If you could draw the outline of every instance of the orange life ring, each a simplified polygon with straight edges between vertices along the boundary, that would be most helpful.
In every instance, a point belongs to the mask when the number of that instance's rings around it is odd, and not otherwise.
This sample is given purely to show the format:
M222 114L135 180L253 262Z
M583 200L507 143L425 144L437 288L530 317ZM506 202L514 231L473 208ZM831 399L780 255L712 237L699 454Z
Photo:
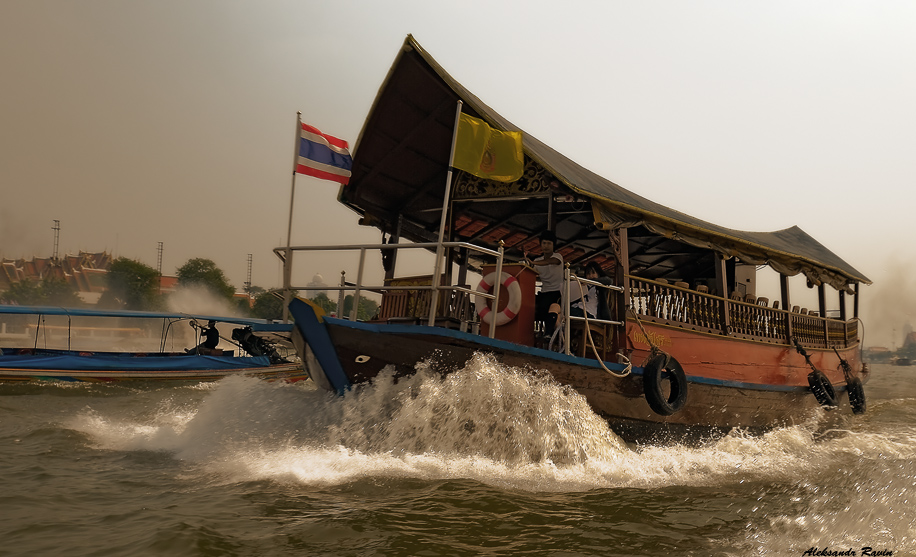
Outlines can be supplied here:
M507 289L509 296L509 301L505 308L495 315L495 326L501 326L512 320L520 311L522 299L521 289L518 281L514 276L502 271L501 278L501 285ZM476 310L482 321L492 326L494 322L493 312L489 306L487 298L478 296L475 303ZM477 291L490 294L495 281L495 271L484 276L478 285Z

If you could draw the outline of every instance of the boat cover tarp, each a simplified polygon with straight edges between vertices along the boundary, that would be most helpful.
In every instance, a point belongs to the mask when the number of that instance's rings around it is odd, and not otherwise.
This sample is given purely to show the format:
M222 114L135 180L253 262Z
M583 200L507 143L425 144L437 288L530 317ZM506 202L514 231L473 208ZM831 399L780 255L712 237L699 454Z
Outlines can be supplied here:
M507 131L522 131L483 102L448 74L419 44L412 36L408 35L374 102L354 149L354 172L350 184L341 188L339 199L365 215L388 218L397 213L402 199L391 196L387 203L372 182L381 179L422 194L438 186L429 173L433 165L446 166L451 130L443 126L433 135L425 129L407 127L406 120L416 121L430 129L430 121L450 118L458 99L464 102L464 112L478 116L496 128ZM778 271L788 275L803 273L815 284L828 283L838 289L846 289L851 282L872 283L867 277L797 227L774 232L748 232L730 229L703 221L642 197L586 169L524 131L523 140L525 154L546 169L573 191L592 200L596 225L607 230L643 224L655 233L697 246L709 247L724 257L735 257L752 264L770 264ZM409 112L390 114L391 106ZM413 152L413 158L408 160L406 155L394 152ZM451 99L440 98L444 90ZM370 154L361 158L362 150Z
M29 306L0 304L0 313L9 314L44 315L54 315L74 317L100 317L123 318L160 319L182 320L193 319L200 321L212 321L251 326L253 330L272 332L290 332L293 326L288 323L278 323L261 319L238 317L217 316L171 312L136 311L130 310L108 310L88 308L71 308L55 306Z
M242 357L225 357L202 355L156 355L141 357L131 354L95 354L84 356L74 353L63 353L43 354L28 354L0 355L0 369L42 370L55 371L198 371L254 368L271 366L268 356Z

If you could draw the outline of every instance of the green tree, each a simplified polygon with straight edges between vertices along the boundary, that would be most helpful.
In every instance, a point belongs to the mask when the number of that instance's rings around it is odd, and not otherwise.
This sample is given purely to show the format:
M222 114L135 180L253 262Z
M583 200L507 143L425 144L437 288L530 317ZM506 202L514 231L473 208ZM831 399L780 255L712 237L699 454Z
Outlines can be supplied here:
M256 297L251 312L252 316L257 318L277 320L282 319L283 311L283 294L282 290L271 290L260 294ZM294 291L293 296L297 295L298 291Z
M187 261L177 272L179 286L203 286L215 294L230 300L234 297L235 289L229 282L222 270L218 268L212 260L201 258L195 258Z
M238 316L248 317L252 316L252 307L251 303L247 297L243 298L233 298L234 308Z
M161 308L161 300L159 294L159 274L157 270L136 260L120 257L113 261L107 275L107 289L100 299L98 305L105 308L120 308L143 311Z
M43 299L40 284L29 279L25 279L14 284L6 291L0 297L5 303L12 303L22 305L39 305L43 303Z
M267 292L267 290L259 286L253 285L245 288L244 290L253 298L255 298L261 294Z
M45 304L66 307L82 307L84 303L73 286L68 282L62 278L46 277L42 280L41 289Z
M253 301L260 295L268 291L259 286L246 286L243 290L247 293L247 297L243 298L235 298L236 310L240 316L244 316L257 317L254 313Z
M84 305L73 286L63 279L49 276L38 282L27 279L15 283L0 296L1 301L22 305L50 305L68 307L80 307Z
M378 303L364 297L360 297L357 313L357 320L366 321L375 317L378 313ZM344 300L344 309L343 314L338 316L350 318L349 316L353 306L353 295L347 295Z
M330 300L327 294L323 292L321 292L310 298L310 299L323 309L327 314L336 313L337 311L337 302Z

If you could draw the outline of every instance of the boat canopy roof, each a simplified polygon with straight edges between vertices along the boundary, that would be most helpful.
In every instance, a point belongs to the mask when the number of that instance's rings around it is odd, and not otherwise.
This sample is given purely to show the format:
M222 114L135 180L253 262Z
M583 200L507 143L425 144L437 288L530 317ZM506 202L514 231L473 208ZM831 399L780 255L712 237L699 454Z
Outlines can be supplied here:
M502 239L510 249L537 251L538 234L547 227L554 228L565 260L585 262L612 248L607 231L629 228L631 241L650 235L756 265L768 264L783 275L804 274L813 284L828 284L847 291L853 283L872 281L798 227L772 232L748 232L722 227L680 212L640 196L583 167L524 131L525 174L512 185L484 180L456 170L452 188L452 216L450 228L453 239L493 245ZM463 112L481 118L498 130L521 131L456 81L412 37L408 35L377 95L355 146L351 182L340 189L339 200L363 216L361 223L413 241L435 241L441 212L457 100L464 101ZM656 251L648 240L641 244L644 265L664 264L661 257L651 260L649 254ZM693 259L700 250L686 256L682 248L683 261L667 261L670 267Z
M82 308L69 308L53 306L29 306L0 304L0 314L39 315L51 315L77 317L139 318L144 319L160 319L214 321L249 326L254 330L269 332L273 331L278 332L291 331L291 324L275 323L267 320L248 318L179 313L175 312L157 312L122 310L106 310Z

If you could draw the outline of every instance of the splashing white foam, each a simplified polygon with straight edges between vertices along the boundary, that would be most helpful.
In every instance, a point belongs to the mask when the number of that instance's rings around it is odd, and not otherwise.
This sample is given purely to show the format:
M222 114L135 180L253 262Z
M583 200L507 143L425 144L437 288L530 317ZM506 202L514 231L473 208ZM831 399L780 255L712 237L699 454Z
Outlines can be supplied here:
M477 355L462 369L442 378L432 372L428 363L419 363L416 375L394 381L390 373L341 397L298 385L271 384L237 376L220 381L195 408L164 406L143 423L120 422L88 411L73 428L88 432L99 445L114 449L167 451L232 481L261 479L315 485L335 485L367 477L438 479L474 479L494 486L537 491L573 491L615 487L699 486L742 483L748 481L791 482L800 477L812 477L844 465L851 458L913 458L915 444L871 434L841 434L818 440L811 425L780 429L757 437L736 432L701 447L676 446L628 448L591 409L581 395L556 383L545 373L509 368L484 355Z
M593 413L582 396L570 389L560 386L546 373L507 368L488 356L476 354L461 371L441 378L433 373L428 362L419 363L415 376L395 382L389 373L369 386L362 386L342 401L343 419L330 430L333 442L368 452L433 453L450 456L474 455L512 464L549 461L561 466L580 463L590 459L612 458L625 450L624 445L602 420Z

